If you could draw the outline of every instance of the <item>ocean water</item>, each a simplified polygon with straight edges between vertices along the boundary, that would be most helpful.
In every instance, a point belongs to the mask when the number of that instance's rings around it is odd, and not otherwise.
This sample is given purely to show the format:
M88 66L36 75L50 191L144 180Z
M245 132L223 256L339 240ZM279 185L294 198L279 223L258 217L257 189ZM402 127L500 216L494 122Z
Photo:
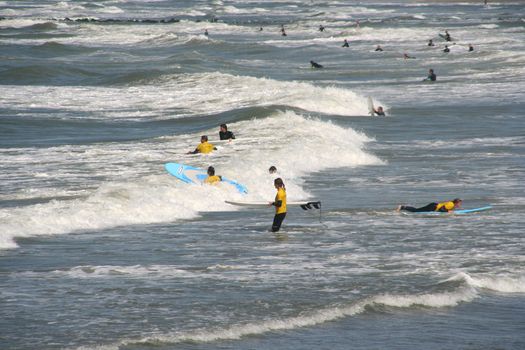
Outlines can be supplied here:
M220 0L206 1L128 0L70 1L0 1L0 349L396 349L525 349L525 114L525 6L524 2L426 3L411 1L314 1ZM226 205L225 200L271 200L276 193L267 169L274 164L285 182L289 200L310 198L322 201L322 211L290 208L280 233L268 232L274 214L271 208L245 208ZM186 185L165 173L165 162L179 162L199 167L215 166L217 173L244 183L250 191L245 197L226 186ZM461 196L465 209L491 204L493 210L469 215L409 216L393 210L399 204L422 205ZM217 143L218 150L208 155L188 155L204 133L216 142L220 123L226 123L238 138L232 143ZM386 118L368 116L367 96L386 108ZM442 53L445 43L438 34L447 30L452 34L451 53ZM421 82L431 67L439 76L436 83ZM323 69L310 69L310 59L324 65ZM403 52L416 57L405 61ZM288 36L279 35L283 24ZM350 48L340 47L347 38ZM433 38L435 47L425 45Z

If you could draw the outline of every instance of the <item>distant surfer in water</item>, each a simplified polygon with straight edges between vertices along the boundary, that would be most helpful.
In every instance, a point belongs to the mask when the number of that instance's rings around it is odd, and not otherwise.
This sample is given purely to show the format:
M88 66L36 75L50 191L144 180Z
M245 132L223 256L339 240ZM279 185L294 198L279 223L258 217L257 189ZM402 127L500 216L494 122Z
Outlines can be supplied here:
M281 35L283 36L287 36L286 32L285 31L284 25L281 25L281 29L280 32L281 30Z
M378 44L375 50L376 51L383 51L382 47L379 45Z
M468 48L469 53L470 52L474 51L474 48L471 43L470 45L469 43Z
M445 30L445 34L444 36L446 41L451 41L451 37L448 31L449 30Z
M206 184L214 184L218 182L222 181L222 177L217 175L215 175L215 170L213 166L209 166L207 170L208 177L203 181Z
M317 63L312 60L310 62L312 68L314 68L318 69L323 68L323 66Z
M438 203L433 202L423 207L418 208L407 206L402 205L398 206L397 211L422 212L448 212L452 211L461 207L462 199L456 198L451 201L444 202Z
M417 57L411 56L410 56L406 53L405 52L403 56L405 60L408 59L414 59Z
M226 124L221 124L219 134L220 140L228 140L235 139L235 138L234 134L230 131L228 131L227 126Z
M212 144L208 142L208 138L206 135L202 135L204 136L201 136L201 142L196 148L194 151L189 151L188 154L194 154L201 153L205 154L210 153L214 150L218 149Z
M322 32L325 30L325 27L322 25L319 26L319 31Z
M206 36L210 35L209 34L207 29L205 29L204 34Z
M432 39L429 39L427 46L435 46L435 44L434 44Z
M382 106L378 106L378 108L376 109L374 109L374 113L378 116L386 116L386 115L384 111Z
M273 166L270 166L269 170L269 174L273 174L277 172L277 168L276 167L272 165Z
M434 69L429 69L429 73L427 77L428 78L423 79L423 81L436 81L437 79L437 77L433 70Z
M445 47L443 51L445 53L449 53L450 52L450 48L449 50L448 45L445 45Z
M287 209L286 208L286 191L284 183L281 178L276 178L274 181L274 185L277 190L277 193L274 202L270 202L268 205L275 206L276 210L272 226L272 232L277 232L280 228L282 223L285 218Z
M344 39L344 41L342 47L349 47L349 44L347 40L348 39Z

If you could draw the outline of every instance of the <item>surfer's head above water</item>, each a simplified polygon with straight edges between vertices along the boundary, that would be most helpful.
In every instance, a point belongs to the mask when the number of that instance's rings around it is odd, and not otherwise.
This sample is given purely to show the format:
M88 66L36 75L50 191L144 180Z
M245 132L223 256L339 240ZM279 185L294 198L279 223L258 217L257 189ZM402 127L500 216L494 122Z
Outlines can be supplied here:
M276 167L274 166L270 166L269 171L270 174L276 173L277 171Z
M207 174L210 176L216 175L215 174L215 170L213 166L209 166L207 170Z

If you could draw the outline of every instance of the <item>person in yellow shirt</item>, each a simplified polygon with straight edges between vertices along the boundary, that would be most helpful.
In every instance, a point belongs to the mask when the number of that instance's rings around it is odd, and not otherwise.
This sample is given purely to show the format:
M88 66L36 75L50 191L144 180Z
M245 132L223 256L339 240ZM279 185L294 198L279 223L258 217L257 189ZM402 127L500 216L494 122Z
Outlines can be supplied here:
M206 135L202 135L204 136L201 136L201 143L197 146L195 150L193 151L188 152L188 154L194 154L201 153L205 154L213 152L212 151L217 149L214 145L208 142L208 138Z
M277 193L274 202L270 202L268 205L275 206L276 210L272 226L272 232L277 232L280 228L282 223L285 218L286 214L286 191L284 183L281 178L276 178L274 181L274 185L277 190Z
M442 202L438 203L433 202L423 207L417 208L409 206L400 205L397 209L399 211L403 210L411 212L430 212L434 211L441 212L449 212L454 210L460 208L462 200L458 198L456 198L451 201Z
M210 166L207 170L208 177L203 181L206 184L215 184L221 181L222 181L222 177L218 175L215 175L215 171L214 167Z

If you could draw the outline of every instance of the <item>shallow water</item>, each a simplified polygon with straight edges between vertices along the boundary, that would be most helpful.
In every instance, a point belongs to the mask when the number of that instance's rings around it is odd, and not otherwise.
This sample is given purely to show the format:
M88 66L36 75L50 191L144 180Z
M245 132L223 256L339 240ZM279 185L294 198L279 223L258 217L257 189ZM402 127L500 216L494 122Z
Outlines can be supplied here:
M519 3L451 4L310 2L284 1L119 1L32 1L0 2L0 96L0 311L0 338L6 349L219 349L379 349L524 349L525 287L523 241L525 129L523 119L525 6ZM322 211L290 208L281 233L269 233L273 210L232 207L223 200L271 200L275 193L267 168L275 164L286 184L289 200L315 198L322 201ZM250 192L245 198L228 187L189 186L164 173L163 163L174 161L201 167L214 166L218 173L245 184ZM422 205L461 196L465 208L492 204L492 211L463 216L415 217L393 211L398 204ZM204 133L216 141L219 123L227 123L238 139L207 156L187 156ZM386 108L387 118L368 118L367 96ZM438 34L448 28L455 42L447 56ZM436 83L421 83L430 67L439 75ZM309 68L310 59L325 65L321 71ZM404 61L404 51L417 58ZM289 35L280 37L281 23ZM432 37L437 47L425 46ZM351 47L340 47L346 37ZM379 43L386 51L374 52ZM476 51L466 52L470 42Z

